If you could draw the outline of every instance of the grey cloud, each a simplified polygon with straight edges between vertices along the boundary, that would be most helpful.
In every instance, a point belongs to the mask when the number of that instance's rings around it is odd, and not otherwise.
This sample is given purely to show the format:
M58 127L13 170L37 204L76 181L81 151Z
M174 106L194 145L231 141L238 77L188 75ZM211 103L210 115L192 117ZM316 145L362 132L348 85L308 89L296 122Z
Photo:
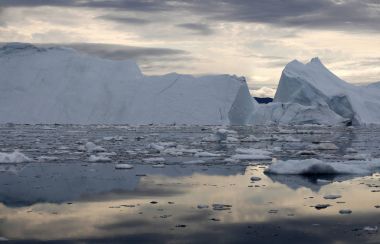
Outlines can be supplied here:
M162 48L142 47L119 45L95 43L66 43L64 44L38 44L41 46L61 46L70 47L84 53L91 55L114 60L120 60L131 59L137 61L144 72L155 74L161 74L166 72L170 72L187 68L192 64L188 61L194 59L189 52L183 50L166 48Z
M29 6L27 7L50 6L57 6L78 7L97 8L139 12L149 12L172 11L177 13L182 11L186 14L194 15L199 17L222 21L233 21L253 23L266 23L283 27L313 28L334 29L350 31L380 31L380 0L266 0L205 0L201 1L197 0L98 0L84 0L80 1L70 0L1 0L0 6L6 7Z
M191 31L195 34L204 35L209 35L213 34L213 30L206 24L196 23L182 23L184 24L179 24L175 26L186 29Z
M118 45L109 44L91 43L70 43L68 44L60 44L64 46L73 48L79 51L87 53L92 55L115 60L132 59L136 59L136 60L144 58L159 57L161 58L167 56L187 56L190 54L185 51L177 49L163 48L139 47L132 46ZM46 44L51 46L53 44Z
M124 16L105 15L101 15L103 16L98 16L97 19L101 19L115 22L123 24L136 25L145 25L150 23L152 21L150 21L146 19L132 17Z

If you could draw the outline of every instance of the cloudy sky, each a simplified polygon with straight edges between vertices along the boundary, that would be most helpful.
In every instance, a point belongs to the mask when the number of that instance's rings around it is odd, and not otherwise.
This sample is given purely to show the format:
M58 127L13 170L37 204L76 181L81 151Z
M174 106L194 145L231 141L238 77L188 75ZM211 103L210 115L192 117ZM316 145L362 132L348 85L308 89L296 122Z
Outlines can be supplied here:
M91 54L114 59L131 58L137 60L145 74L161 74L171 72L195 74L226 73L247 77L251 90L262 86L275 87L285 64L294 59L304 62L315 56L320 57L327 67L342 78L353 83L364 83L380 81L380 0L146 0L0 0L0 42L25 42L49 44L63 44Z

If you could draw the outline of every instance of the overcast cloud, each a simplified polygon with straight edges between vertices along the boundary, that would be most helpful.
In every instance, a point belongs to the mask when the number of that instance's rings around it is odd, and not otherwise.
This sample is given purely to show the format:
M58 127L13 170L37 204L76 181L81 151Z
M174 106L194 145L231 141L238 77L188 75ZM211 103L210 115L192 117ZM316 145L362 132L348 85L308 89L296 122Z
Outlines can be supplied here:
M356 83L380 80L379 58L380 54L380 0L201 0L30 0L0 0L0 42L16 41L37 43L62 44L90 54L113 59L136 59L147 74L158 74L172 71L197 74L210 73L233 73L246 76L251 84L276 84L284 65L295 58L305 61L318 55L326 65L343 78Z

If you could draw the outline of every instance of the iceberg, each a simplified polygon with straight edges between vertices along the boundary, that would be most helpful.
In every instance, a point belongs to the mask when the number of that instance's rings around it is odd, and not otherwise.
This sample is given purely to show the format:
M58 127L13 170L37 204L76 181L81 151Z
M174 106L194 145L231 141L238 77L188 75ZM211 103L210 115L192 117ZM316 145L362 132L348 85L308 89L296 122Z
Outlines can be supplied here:
M313 120L315 115L324 117L329 123L333 124L339 121L346 120L347 124L357 125L370 124L380 124L380 93L373 87L378 87L378 84L367 86L356 86L348 83L339 78L327 69L318 58L313 58L309 63L305 64L295 60L288 64L283 71L274 100L275 103L284 103L299 104L314 109L316 112L309 116ZM324 111L319 113L316 111Z
M256 103L250 95L245 79L240 77L227 75L212 75L197 77L173 73L161 76L144 76L134 61L118 61L102 59L77 52L73 49L62 47L38 47L32 44L16 43L11 43L0 46L0 123L29 123L94 124L130 124L134 125L149 124L160 124L241 125L250 123Z

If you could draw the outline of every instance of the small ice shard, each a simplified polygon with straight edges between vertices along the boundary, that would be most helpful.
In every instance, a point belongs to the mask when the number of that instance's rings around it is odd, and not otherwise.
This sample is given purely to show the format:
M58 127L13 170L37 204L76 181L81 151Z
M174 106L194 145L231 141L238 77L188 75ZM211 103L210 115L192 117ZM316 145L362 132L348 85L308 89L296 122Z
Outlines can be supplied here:
M330 180L321 179L317 179L317 183L320 184L325 184L332 183L332 181Z
M351 148L347 148L346 151L348 153L356 153L359 152L355 149Z
M319 210L324 209L331 206L330 204L318 204L314 206L317 210Z
M222 142L229 143L239 143L240 142L238 138L230 136L226 136L228 137Z
M199 153L195 153L194 156L197 157L219 157L223 155L214 153L206 152L197 152Z
M33 160L26 156L22 153L17 150L13 151L15 152L9 153L0 152L0 163L20 163L33 161Z
M352 210L348 209L342 209L338 212L343 215L344 214L351 214L352 212Z
M209 208L209 205L204 204L201 204L197 205L198 210L199 209L202 209Z
M115 165L115 169L131 169L135 166L128 164L124 163L120 163Z
M331 200L341 198L341 195L336 195L332 194L330 195L326 195L325 194L324 199L328 199Z
M373 234L378 232L378 226L367 226L362 229L370 234Z
M165 166L165 164L156 164L151 166L154 168L164 168Z
M125 139L121 136L106 136L108 137L103 137L103 140L108 141L122 141Z
M203 160L193 160L189 161L183 162L183 164L203 164L207 162Z
M84 145L84 149L88 152L90 153L95 152L103 152L107 151L103 148L104 147L98 146L92 142L88 142ZM82 149L81 147L80 149Z
M59 158L54 156L40 156L36 159L41 162L50 161L55 161L59 160Z
M91 162L105 162L110 161L112 160L108 157L100 155L90 155L89 160Z
M143 161L149 163L153 163L164 162L165 160L166 159L161 157L158 157L154 158L147 158L143 159Z

